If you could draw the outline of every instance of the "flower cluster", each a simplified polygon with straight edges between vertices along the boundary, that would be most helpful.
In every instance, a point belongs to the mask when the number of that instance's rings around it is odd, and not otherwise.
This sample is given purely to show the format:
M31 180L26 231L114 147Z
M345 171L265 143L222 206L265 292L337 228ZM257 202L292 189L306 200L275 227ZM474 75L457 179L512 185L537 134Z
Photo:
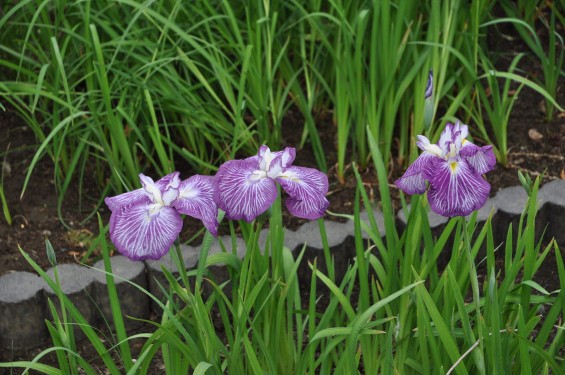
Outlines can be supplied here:
M281 151L273 152L266 146L261 146L257 155L241 160L232 160L222 164L215 176L196 175L181 182L178 172L171 173L156 182L140 173L142 188L104 200L112 212L110 220L110 238L120 252L133 260L158 259L166 253L180 233L183 223L181 215L188 215L201 220L206 228L216 237L218 227L217 216L218 208L224 211L228 219L243 219L250 222L269 208L277 198L278 193L277 182L288 195L286 205L291 214L301 218L316 219L323 216L329 204L326 198L328 190L328 177L316 169L292 166L296 154L294 148L288 147ZM468 128L465 124L447 124L437 144L433 144L424 136L418 136L417 146L424 151L395 184L407 194L421 194L427 191L429 203L433 211L444 216L465 216L485 205L491 187L481 176L494 168L496 161L491 146L479 147L466 140ZM426 101L425 118L426 129L430 127L433 114L433 74L430 70L424 96Z
M485 203L489 195L490 186L481 175L494 169L496 161L491 145L480 147L467 140L468 132L468 127L459 123L453 124L448 123L437 144L433 144L424 136L418 136L417 146L424 151L408 168L402 177L394 182L400 189L409 194L421 194L427 191L428 199L431 209L438 214L448 217L469 215L472 211L480 209ZM428 189L426 181L430 184Z
M328 180L325 174L315 169L293 166L296 149L288 147L284 151L273 152L266 146L262 146L257 155L243 160L232 160L223 164L215 176L196 175L181 181L178 172L172 173L155 182L147 176L140 174L142 188L113 197L106 198L105 202L112 212L110 220L110 238L120 252L132 260L159 259L168 251L181 231L183 223L181 214L188 215L201 220L206 228L216 237L218 228L217 215L218 207L225 211L227 219L243 219L250 222L269 208L276 199L278 192L276 185L277 181L289 196L285 204L293 215L308 219L316 219L323 216L329 204L325 197L328 191Z

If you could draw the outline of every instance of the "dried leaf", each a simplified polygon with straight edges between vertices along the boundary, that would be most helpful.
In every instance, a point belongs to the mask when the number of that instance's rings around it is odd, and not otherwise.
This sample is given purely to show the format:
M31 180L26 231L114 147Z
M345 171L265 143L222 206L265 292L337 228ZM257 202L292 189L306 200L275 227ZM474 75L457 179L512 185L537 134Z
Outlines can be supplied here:
M565 180L565 169L562 169L560 174L560 178Z
M541 113L546 114L546 105L544 100L543 100L539 102L538 106Z
M543 137L544 136L535 129L536 128L531 128L530 130L529 128L528 134L529 138L536 142L540 142Z
M5 177L11 177L12 170L11 165L8 161L3 161L2 164L2 173L4 176Z

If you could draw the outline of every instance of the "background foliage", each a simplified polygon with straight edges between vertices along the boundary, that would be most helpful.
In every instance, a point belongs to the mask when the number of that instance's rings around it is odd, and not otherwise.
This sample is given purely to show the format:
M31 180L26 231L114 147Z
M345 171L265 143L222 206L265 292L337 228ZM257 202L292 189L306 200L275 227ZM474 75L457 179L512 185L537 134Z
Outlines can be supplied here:
M69 1L27 0L10 2L2 7L0 51L0 98L14 108L34 132L41 146L28 173L32 173L36 160L46 155L56 162L56 184L63 200L71 180L95 172L101 196L137 186L139 170L153 169L159 176L183 166L200 173L214 172L218 164L239 154L252 154L263 142L276 149L282 145L283 125L303 133L301 146L313 148L318 167L326 172L328 165L316 125L323 114L330 114L335 130L338 156L337 177L343 179L345 166L355 160L364 168L370 161L366 130L375 138L387 166L391 157L408 162L416 157L415 135L424 133L424 89L429 69L434 71L434 114L441 105L441 117L436 116L429 133L436 136L446 121L472 122L481 130L472 135L494 144L499 162L506 164L506 126L516 93L509 94L508 85L527 85L546 96L548 106L547 117L553 116L557 80L563 73L563 39L554 30L565 19L561 2L489 0L409 1L231 1L129 0ZM533 81L517 68L517 60L499 73L495 68L498 53L488 49L488 39L502 23L511 23L532 49L527 57L542 62L544 74ZM546 28L550 36L548 46L542 45L532 26ZM283 121L290 111L300 114L292 124ZM506 82L503 90L497 89L501 78Z

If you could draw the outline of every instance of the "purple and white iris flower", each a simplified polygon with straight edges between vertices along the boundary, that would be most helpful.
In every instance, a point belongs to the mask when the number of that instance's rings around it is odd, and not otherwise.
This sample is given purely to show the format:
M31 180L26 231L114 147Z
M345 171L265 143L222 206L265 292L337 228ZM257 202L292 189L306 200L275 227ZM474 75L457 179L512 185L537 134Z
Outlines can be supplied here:
M431 144L426 137L419 135L417 145L424 151L408 168L402 177L395 182L396 186L408 194L422 194L427 190L428 199L431 209L438 214L446 217L461 216L468 216L472 211L480 209L485 203L490 193L490 186L481 175L494 169L496 161L491 145L480 147L465 139L468 135L468 127L459 123L455 125L448 123L440 138L438 144ZM429 189L426 182L429 182Z
M221 165L216 175L217 196L216 200L219 207L225 212L228 219L243 219L250 222L269 208L276 199L278 193L276 182L280 184L289 196L286 201L286 205L291 214L298 217L314 220L323 216L329 204L325 197L328 191L328 179L325 174L315 169L302 167L292 166L296 153L294 148L288 147L282 151L272 152L264 145L259 148L258 155L242 160L232 160Z
M181 214L188 215L201 220L207 229L215 236L217 235L217 206L214 200L215 194L215 185L212 177L199 175L193 176L181 182L178 172L174 172L155 182L149 177L142 174L139 175L143 187L126 193L105 199L106 204L112 212L110 220L110 238L120 253L133 260L159 259L170 249L182 229L183 221Z
M425 95L424 108L424 125L426 130L429 130L433 121L434 109L433 86L433 72L434 71L430 70L428 76L428 80L427 82L424 97Z

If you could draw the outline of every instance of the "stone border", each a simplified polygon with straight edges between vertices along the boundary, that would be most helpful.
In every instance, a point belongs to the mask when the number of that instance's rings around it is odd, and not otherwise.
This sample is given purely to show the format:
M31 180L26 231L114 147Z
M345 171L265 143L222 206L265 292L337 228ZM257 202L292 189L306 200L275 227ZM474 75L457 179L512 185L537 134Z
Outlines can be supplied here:
M27 272L13 272L0 276L0 348L12 349L29 349L37 346L49 338L44 319L51 317L46 298L56 299L51 288L37 275ZM148 320L151 308L159 312L157 304L137 288L126 281L130 281L144 288L160 299L167 281L161 271L162 265L172 270L174 265L168 253L158 261L134 262L122 256L113 256L111 260L118 295L124 315ZM93 326L102 327L112 326L110 307L106 291L106 280L103 261L99 261L91 268L73 264L58 265L58 273L65 293ZM565 180L556 180L543 186L538 193L539 212L537 217L539 234L545 229L547 238L554 237L561 246L565 247ZM512 222L516 224L528 197L521 186L501 189L478 213L478 222L484 222L493 209L493 231L496 243L504 241L507 227ZM325 222L329 247L333 254L338 278L345 273L348 264L355 255L353 222L340 223L332 221ZM295 231L285 230L285 246L294 251L306 244L305 258L312 260L316 257L323 258L322 244L318 229L318 222L307 222ZM182 251L187 269L194 269L197 264L199 249L182 245ZM432 230L438 233L449 220L431 212L429 218ZM310 271L304 261L298 271L298 276L301 282L309 280ZM218 266L210 270L220 281L229 279L225 268ZM236 242L236 253L243 258L246 243L239 237ZM380 232L384 235L384 222L382 213L375 210L375 216ZM216 238L210 250L210 254L221 252L220 242ZM406 225L406 219L402 211L397 214L397 225L401 227ZM268 230L264 229L260 234L259 243L260 248L264 247ZM219 238L229 250L232 241L229 236ZM126 326L130 328L136 326L137 320L125 318ZM362 220L367 221L367 213L361 213ZM53 277L53 268L46 272Z

